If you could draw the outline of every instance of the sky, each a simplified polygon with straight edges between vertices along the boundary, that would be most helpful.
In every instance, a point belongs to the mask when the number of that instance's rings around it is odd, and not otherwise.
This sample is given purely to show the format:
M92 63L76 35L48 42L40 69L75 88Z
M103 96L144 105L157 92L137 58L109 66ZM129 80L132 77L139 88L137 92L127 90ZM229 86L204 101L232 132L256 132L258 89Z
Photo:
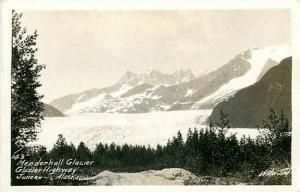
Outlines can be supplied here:
M38 48L37 57L39 62L46 65L41 77L42 87L38 90L45 96L43 100L48 103L56 98L94 88L100 88L114 84L127 70L138 73L143 73L150 67L165 73L172 73L181 69L190 69L197 76L217 68L225 64L242 50L253 47L263 47L290 44L290 33L291 23L289 10L158 10L154 11L144 10L137 11L131 10L103 10L101 11L23 11L22 24L30 32L37 30L38 34Z

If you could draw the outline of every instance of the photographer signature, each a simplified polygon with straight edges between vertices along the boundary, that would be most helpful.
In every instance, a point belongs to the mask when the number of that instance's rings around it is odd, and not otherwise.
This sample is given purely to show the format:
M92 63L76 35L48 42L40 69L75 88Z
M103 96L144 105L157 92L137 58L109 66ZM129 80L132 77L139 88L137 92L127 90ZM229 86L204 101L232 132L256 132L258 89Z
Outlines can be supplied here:
M259 177L265 177L280 176L286 176L286 177L291 174L292 170L291 168L285 168L277 170L274 170L274 168L270 169L268 169L264 171L259 174Z

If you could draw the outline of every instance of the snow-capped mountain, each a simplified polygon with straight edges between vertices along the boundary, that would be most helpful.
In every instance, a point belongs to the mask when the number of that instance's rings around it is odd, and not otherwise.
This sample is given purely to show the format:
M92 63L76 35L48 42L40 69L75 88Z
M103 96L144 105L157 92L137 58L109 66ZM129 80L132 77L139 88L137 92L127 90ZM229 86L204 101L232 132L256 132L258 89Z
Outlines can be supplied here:
M145 73L139 74L128 71L121 77L117 83L109 87L89 90L79 93L59 98L49 103L58 109L67 113L97 112L122 113L141 113L155 111L178 110L201 109L211 109L219 103L231 97L234 93L243 88L251 85L258 81L270 68L278 64L284 58L291 56L291 48L288 46L278 46L280 47L254 48L245 50L238 54L231 60L221 67L212 72L206 73L196 78L190 70L181 70L168 75L151 68L147 69Z
M164 87L172 86L195 79L195 77L191 70L181 70L177 71L172 74L164 74L152 68L148 68L145 73L139 74L128 71L121 77L117 83L109 87L98 89L93 89L81 92L81 93L69 95L56 99L50 103L51 105L65 112L129 112L133 113L136 112L147 112L151 110L164 110L166 109L164 101L157 101L160 97L159 95L155 95L155 93L167 96L173 97L171 92L164 93Z
M253 84L259 80L269 69L276 65L278 65L281 60L291 55L291 49L289 46L285 45L286 46L276 47L263 48L261 49L257 48L249 49L245 51L238 55L238 57L241 57L247 61L251 66L249 70L243 75L237 78L235 78L223 85L214 93L203 98L196 102L193 108L211 108L211 106L215 106L222 101L227 99L239 90L243 88L247 87Z
M262 122L268 118L270 106L278 115L282 110L289 121L290 126L291 125L292 115L291 90L292 72L292 59L293 58L289 57L284 59L276 66L272 68L257 82L250 86L240 90L232 97L226 101L219 103L214 109L209 119L210 121L215 122L219 118L219 114L220 110L227 114L230 121L232 127L239 127L255 128L258 126L264 126Z

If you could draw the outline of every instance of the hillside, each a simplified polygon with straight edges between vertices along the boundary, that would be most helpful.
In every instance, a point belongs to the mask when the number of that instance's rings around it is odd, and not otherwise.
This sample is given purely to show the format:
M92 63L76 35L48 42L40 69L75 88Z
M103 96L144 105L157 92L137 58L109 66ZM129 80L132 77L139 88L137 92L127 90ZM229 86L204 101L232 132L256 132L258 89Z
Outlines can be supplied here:
M50 105L49 105L45 103L43 103L44 107L44 111L40 114L44 117L64 117L64 114L62 112L55 108Z
M291 108L291 82L292 62L292 58L290 57L281 61L280 64L270 69L262 78L262 79L253 85L243 89L239 91L231 98L227 101L222 102L217 105L214 109L210 117L210 121L215 121L218 117L220 109L221 110L229 115L229 119L233 127L246 127L248 128L253 127L253 128L257 127L257 123L263 121L263 119L267 119L268 113L270 107L279 113L282 109L286 114L290 123L292 119Z

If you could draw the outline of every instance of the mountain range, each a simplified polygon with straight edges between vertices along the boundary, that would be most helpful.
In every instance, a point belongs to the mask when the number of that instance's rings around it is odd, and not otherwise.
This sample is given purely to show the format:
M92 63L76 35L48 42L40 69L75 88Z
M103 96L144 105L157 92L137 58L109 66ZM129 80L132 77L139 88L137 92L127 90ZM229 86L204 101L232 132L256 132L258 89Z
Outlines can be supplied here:
M289 46L277 46L279 47L255 48L248 49L239 53L226 63L219 68L213 71L197 77L193 74L191 70L180 70L170 74L165 74L152 68L147 69L145 73L139 74L130 71L126 71L119 81L108 87L92 89L58 98L52 101L50 105L66 114L92 112L107 113L142 113L156 111L188 110L195 109L212 109L220 103L229 99L234 96L236 92L261 80L270 69L275 66L283 59L291 55L291 50Z

